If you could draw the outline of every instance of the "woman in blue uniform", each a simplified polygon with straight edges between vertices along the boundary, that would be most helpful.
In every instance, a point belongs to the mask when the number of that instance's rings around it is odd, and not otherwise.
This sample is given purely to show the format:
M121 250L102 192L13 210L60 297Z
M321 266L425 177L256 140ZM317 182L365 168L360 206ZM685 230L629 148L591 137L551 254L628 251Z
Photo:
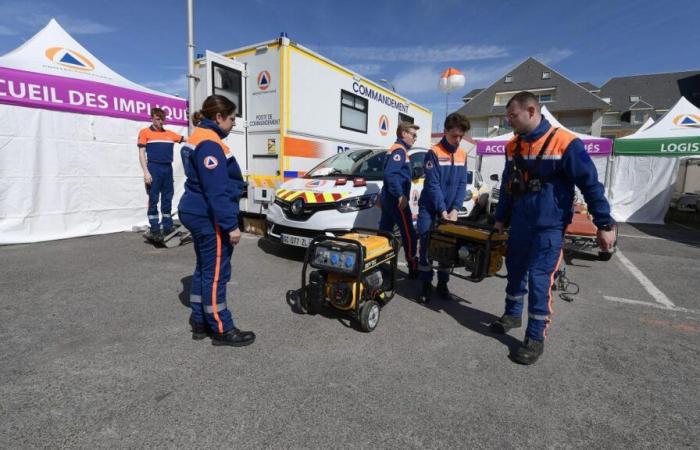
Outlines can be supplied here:
M181 223L192 233L197 264L192 279L190 298L192 313L190 319L193 339L199 340L211 335L213 345L245 346L254 343L255 335L252 331L240 331L234 324L233 318L226 305L226 286L231 274L230 261L234 246L240 242L241 234L238 225L239 201L244 185L240 168L230 150L222 141L229 133L235 124L236 105L225 97L213 94L205 100L200 111L196 112L191 119L196 127L181 151L186 176L185 191L178 208Z

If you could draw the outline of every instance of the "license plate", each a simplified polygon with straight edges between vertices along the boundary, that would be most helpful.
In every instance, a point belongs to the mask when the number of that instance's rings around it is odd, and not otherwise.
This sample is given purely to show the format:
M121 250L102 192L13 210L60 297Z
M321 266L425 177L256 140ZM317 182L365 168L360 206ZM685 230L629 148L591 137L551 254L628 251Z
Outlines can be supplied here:
M304 237L296 236L285 234L281 234L281 239L282 243L295 246L304 247L308 247L313 239L309 237Z

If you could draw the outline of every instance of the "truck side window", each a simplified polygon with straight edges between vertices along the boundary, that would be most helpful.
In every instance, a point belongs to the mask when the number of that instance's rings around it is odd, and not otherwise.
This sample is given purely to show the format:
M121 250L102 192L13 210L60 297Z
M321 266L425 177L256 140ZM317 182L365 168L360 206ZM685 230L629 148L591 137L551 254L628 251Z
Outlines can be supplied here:
M363 133L367 134L368 110L368 100L346 91L341 90L341 99L340 124L341 128Z
M243 111L241 99L242 87L242 77L240 71L217 64L213 62L212 67L213 74L212 78L213 82L213 94L222 95L230 100L237 106L236 111L236 117L242 117L242 111Z

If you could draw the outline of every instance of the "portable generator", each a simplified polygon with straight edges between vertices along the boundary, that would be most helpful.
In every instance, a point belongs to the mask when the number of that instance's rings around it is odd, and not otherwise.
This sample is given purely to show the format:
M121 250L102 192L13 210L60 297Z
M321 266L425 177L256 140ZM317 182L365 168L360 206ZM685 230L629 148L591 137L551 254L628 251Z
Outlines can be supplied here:
M430 262L435 261L443 267L448 269L452 275L473 282L478 282L497 273L501 269L506 252L507 241L508 237L507 233L497 233L492 227L459 218L456 222L442 221L431 231L429 240L428 257ZM467 275L456 272L457 268L465 268Z
M397 261L399 242L391 233L374 230L355 228L349 232L339 236L325 234L312 240L307 250L302 271L302 288L300 292L299 305L303 313L316 314L324 306L329 306L346 314L359 323L362 330L369 332L373 331L379 322L380 310L394 295L396 280ZM307 275L309 265L313 270Z

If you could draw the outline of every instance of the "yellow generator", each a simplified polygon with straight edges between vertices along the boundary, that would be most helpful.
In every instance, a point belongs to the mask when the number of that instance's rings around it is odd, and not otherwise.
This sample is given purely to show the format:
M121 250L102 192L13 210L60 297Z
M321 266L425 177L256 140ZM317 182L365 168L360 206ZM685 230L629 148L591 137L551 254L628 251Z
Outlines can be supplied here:
M315 314L324 306L329 306L346 314L358 322L363 331L372 332L379 322L380 310L394 295L396 282L397 260L399 245L397 240L391 233L373 230L356 228L345 234L338 236L330 236L326 233L312 240L307 250L302 271L302 287L299 300L299 305L302 313ZM307 275L310 266L313 270Z
M428 257L429 261L436 261L441 265L449 270L452 275L469 281L478 282L485 278L496 274L502 267L506 251L506 246L508 237L507 233L497 233L492 227L462 219L455 222L442 221L431 232L429 242ZM458 268L464 268L468 274L464 275L454 270Z

